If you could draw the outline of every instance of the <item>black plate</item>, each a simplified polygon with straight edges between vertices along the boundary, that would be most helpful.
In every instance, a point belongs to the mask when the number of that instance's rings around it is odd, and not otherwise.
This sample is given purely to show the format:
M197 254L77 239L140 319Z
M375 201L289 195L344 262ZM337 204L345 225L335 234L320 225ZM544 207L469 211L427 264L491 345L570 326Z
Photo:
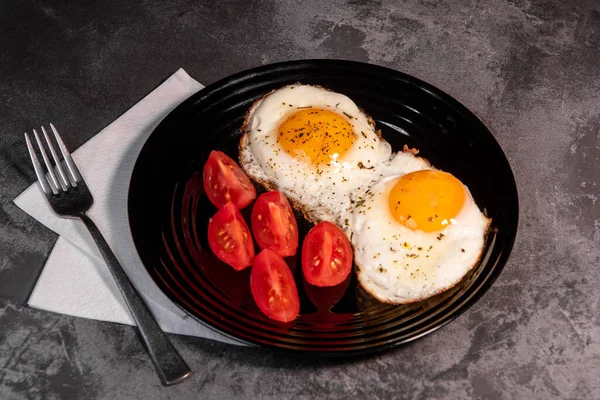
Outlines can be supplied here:
M272 64L240 73L210 85L180 105L162 121L146 142L135 165L129 190L128 209L132 234L138 253L151 276L168 297L193 317L221 332L244 341L281 350L349 355L379 351L416 339L446 324L474 303L490 286L502 270L512 247L518 225L518 197L513 175L503 152L487 128L466 108L447 94L424 82L394 70L358 62L323 60L310 60ZM301 315L291 324L276 323L263 316L256 306L249 291L249 271L235 272L211 256L206 240L206 226L215 209L202 194L201 170L211 150L221 149L237 160L237 145L244 116L253 101L271 90L296 82L321 85L348 96L368 114L374 118L384 137L397 152L406 144L417 149L438 168L451 172L467 185L480 208L493 219L482 261L456 286L443 294L411 305L393 306L376 303L357 288L355 273L336 288L325 290L314 288L304 282L295 259L287 260L294 273L301 298ZM301 239L309 226L300 220Z

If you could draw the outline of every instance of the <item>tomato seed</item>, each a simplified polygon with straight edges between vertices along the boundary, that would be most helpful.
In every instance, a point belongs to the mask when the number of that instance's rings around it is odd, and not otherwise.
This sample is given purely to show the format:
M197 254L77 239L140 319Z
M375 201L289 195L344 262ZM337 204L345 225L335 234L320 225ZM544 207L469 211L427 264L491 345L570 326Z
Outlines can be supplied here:
M263 218L261 214L260 213L257 217L257 218L260 222Z
M225 198L228 202L231 198L231 196L228 190L224 195Z

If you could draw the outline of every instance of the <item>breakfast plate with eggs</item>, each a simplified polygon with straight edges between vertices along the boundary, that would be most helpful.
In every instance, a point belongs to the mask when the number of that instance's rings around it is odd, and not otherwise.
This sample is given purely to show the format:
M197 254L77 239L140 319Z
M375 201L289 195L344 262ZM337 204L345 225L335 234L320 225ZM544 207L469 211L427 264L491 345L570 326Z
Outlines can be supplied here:
M518 226L518 196L510 165L492 134L474 114L450 96L427 83L397 71L369 64L334 60L306 60L269 65L242 72L206 87L176 108L155 129L141 151L131 179L128 206L132 236L141 259L158 287L188 314L221 333L250 344L284 351L347 356L382 351L413 340L444 326L477 301L492 284L507 261Z

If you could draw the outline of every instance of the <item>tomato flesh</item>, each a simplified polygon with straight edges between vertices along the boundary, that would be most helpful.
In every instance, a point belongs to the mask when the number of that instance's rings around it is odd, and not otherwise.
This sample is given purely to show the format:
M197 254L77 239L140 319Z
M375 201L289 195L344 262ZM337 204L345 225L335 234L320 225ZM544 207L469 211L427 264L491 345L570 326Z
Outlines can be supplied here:
M252 210L251 221L252 232L257 243L261 249L269 249L283 257L291 256L295 254L298 246L298 229L297 222L290 204L286 197L279 191L265 192L257 198Z
M300 303L297 288L292 274L289 268L281 256L268 249L263 249L256 257L252 266L250 282L252 295L258 307L268 318L282 322L289 322L294 320L298 316L300 308Z
M224 153L220 151L212 151L203 169L203 183L206 194L213 205L220 209L229 201L233 202L237 209L242 209L251 203L256 197L256 190L249 178L239 165L232 159Z
M349 240L341 229L335 225L329 222L321 222L310 230L304 239L302 251L302 268L306 281L313 285L321 287L338 285L344 281L351 271L352 265L352 249Z
M241 270L253 264L255 256L254 247L250 231L242 215L232 202L227 202L213 217L209 222L208 227L208 237L209 245L214 254L221 260L237 270Z

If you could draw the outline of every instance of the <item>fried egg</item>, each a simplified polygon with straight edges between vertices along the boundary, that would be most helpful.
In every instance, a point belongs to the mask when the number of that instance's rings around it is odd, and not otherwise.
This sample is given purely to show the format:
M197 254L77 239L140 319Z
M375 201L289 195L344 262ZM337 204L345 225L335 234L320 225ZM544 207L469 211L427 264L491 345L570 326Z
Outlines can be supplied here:
M240 164L249 176L267 188L282 191L295 208L300 210L311 222L330 221L341 227L352 242L360 286L381 302L398 304L414 302L442 292L460 281L481 257L490 220L480 212L467 187L451 174L436 169L426 160L407 150L393 154L390 146L376 129L373 120L346 96L320 87L296 84L284 87L266 95L251 106L242 127L243 134L239 147Z
M481 213L467 188L454 175L429 167L402 174L384 177L358 198L349 217L351 221L349 230L354 251L354 260L358 270L358 279L362 287L374 297L385 303L399 304L415 302L445 291L459 282L480 259L484 245L485 235L491 221Z
M268 94L253 104L246 117L242 130L244 134L240 142L240 164L254 180L269 188L280 190L313 222L325 220L336 223L341 213L350 207L350 194L358 190L362 191L379 178L374 168L389 159L392 148L375 129L373 120L358 108L356 104L346 96L317 86L296 84L284 87Z

